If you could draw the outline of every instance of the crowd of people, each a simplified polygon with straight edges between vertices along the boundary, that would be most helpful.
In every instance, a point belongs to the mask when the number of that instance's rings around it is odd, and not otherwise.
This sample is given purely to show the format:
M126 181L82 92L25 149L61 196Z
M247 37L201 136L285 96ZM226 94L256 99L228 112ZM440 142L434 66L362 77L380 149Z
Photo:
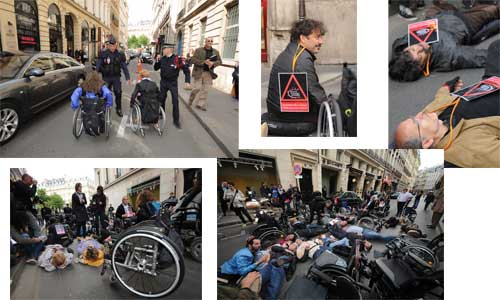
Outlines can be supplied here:
M11 181L10 197L11 205L11 225L10 229L11 241L11 265L15 265L23 258L27 264L36 264L48 271L65 268L75 261L97 267L104 262L103 242L109 237L109 231L116 220L131 219L136 223L150 219L158 214L160 207L160 202L156 200L152 192L148 190L141 191L136 198L135 207L129 203L129 198L126 194L114 213L114 207L110 204L102 186L98 186L95 193L89 199L82 190L82 183L75 183L75 190L71 198L71 206L67 203L62 209L58 208L53 210L37 196L37 188L38 182L28 174L23 174L20 180ZM178 203L175 196L171 193L169 199L174 205ZM73 250L73 242L76 237L78 242Z
M297 263L309 260L313 262L324 252L332 252L349 258L358 239L364 250L370 251L373 241L387 243L398 236L362 226L358 221L361 217L370 215L377 210L381 202L387 203L387 219L384 219L384 228L395 227L403 224L400 218L403 214L403 209L407 207L416 210L421 202L425 203L424 212L431 204L433 209L432 223L427 226L431 230L435 229L444 214L444 182L442 176L434 190L426 192L404 189L396 193L388 190L383 192L368 191L363 194L363 199L360 205L344 207L335 196L329 197L324 193L316 190L309 199L304 199L297 187L290 186L287 191L280 185L267 185L263 182L260 188L260 198L277 198L276 206L280 208L279 213L274 210L259 209L250 213L245 209L244 215L255 216L259 225L246 239L244 247L235 252L232 257L221 264L218 271L218 295L220 299L278 299L282 292L283 283L293 276ZM253 197L247 197L230 182L223 181L219 187L219 198L222 214L226 214L228 205L235 205L235 198L240 205ZM401 227L401 232L419 237L425 237L417 225L412 222ZM264 233L272 227L285 233L268 239ZM393 216L389 216L389 204L392 199L397 202L397 211ZM309 217L300 207L308 206ZM235 211L244 224L245 222L241 214ZM290 198L289 206L284 204ZM248 194L252 195L252 188Z

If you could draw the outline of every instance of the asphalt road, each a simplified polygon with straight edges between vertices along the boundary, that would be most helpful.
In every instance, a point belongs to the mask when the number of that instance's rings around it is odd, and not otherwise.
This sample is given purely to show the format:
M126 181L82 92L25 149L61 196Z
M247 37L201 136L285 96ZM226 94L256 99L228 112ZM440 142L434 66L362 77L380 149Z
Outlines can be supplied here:
M182 126L181 131L174 127L172 121L172 109L170 92L167 99L167 115L166 131L161 137L151 128L146 129L146 137L138 136L128 128L129 102L135 84L128 85L122 74L122 96L123 118L120 118L112 109L112 126L109 141L102 136L94 137L84 134L77 140L72 134L72 122L73 114L68 101L62 101L37 116L24 127L18 133L10 142L0 147L0 157L213 157L222 156L225 154L183 103L179 99L180 115ZM132 79L136 79L137 60L133 59L129 65ZM159 76L158 72L152 72L152 79L159 84ZM143 64L143 68L152 70L152 65ZM184 85L179 85L180 89Z
M14 290L11 294L11 299L51 299L55 300L62 299L136 299L140 298L127 290L118 283L111 283L108 271L102 278L100 275L101 267L97 268L77 263L74 263L65 269L48 272L36 265L26 265L21 274ZM201 299L201 273L202 267L200 263L194 261L185 255L185 274L183 282L175 292L167 296L159 299ZM76 247L76 240L71 247Z
M246 238L255 227L255 225L251 225L246 227L241 227L241 225L235 225L218 228L218 259L217 264L219 268L224 262L232 257L236 251L244 247ZM432 210L428 208L428 210L424 211L425 202L421 201L417 210L418 214L415 222L423 232L427 234L427 238L431 239L440 234L444 229L444 224L441 222L437 229L433 230L426 227L427 224L430 224L432 216ZM308 260L305 262L297 264L297 269L293 277L289 282L285 281L281 289L280 299L284 299L290 283L298 276L303 276L307 271L312 261ZM379 241L372 241L373 247L367 258L372 259L374 250L381 251L385 249L384 243ZM396 228L382 229L381 233L388 235L398 236L400 232L400 228L399 224ZM390 216L394 216L396 214L397 206L396 200L391 200L390 206L391 204Z
M459 75L466 87L480 80L484 73L484 68L478 69L465 69L452 72L432 72L430 76L425 78L423 77L414 82L399 82L389 79L389 110L388 143L390 148L393 141L394 130L399 123L407 118L416 114L422 110L426 105L432 101L437 90L447 81ZM407 31L407 25L417 21L407 21L400 17L391 6L389 12L389 57L390 57L392 43L395 39L404 35ZM477 49L485 49L494 41L500 39L500 34L498 34L475 46ZM419 21L424 19L423 15L425 10L419 10L415 12L419 18ZM427 7L430 7L431 1L427 1Z

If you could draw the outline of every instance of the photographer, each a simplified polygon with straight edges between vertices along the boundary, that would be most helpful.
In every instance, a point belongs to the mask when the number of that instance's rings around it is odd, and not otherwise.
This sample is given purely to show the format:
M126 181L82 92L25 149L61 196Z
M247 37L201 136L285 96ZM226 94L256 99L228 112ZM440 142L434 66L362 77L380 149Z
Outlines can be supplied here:
M13 192L15 208L16 212L25 212L28 218L28 226L34 237L38 237L41 235L41 231L40 226L36 217L32 214L33 205L32 198L35 197L37 189L37 181L27 174L23 174L20 180L16 181L13 185Z

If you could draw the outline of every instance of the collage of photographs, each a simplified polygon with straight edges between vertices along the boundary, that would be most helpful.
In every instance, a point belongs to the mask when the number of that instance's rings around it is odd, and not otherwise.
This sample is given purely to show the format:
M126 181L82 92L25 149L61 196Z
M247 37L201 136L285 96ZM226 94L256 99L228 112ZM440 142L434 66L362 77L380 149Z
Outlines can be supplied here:
M10 199L10 215L0 223L0 238L6 242L10 226L10 280L0 279L4 299L187 299L251 300L302 299L446 299L459 299L495 299L495 273L483 273L492 266L494 250L471 260L471 249L494 238L500 171L500 0L259 0L220 0L0 0L0 199ZM447 235L444 231L445 197L447 202ZM7 247L0 247L1 257L7 258ZM471 293L481 284L488 288Z

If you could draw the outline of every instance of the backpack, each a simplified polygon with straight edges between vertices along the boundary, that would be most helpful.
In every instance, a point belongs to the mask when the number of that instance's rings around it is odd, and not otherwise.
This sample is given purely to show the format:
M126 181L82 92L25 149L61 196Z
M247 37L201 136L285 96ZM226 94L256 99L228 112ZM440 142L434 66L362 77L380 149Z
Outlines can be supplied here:
M348 133L348 136L357 136L357 76L356 72L347 67L349 66L345 62L343 66L341 85L341 91L339 97L338 103L342 114L343 126L344 130Z
M398 225L399 221L396 217L390 217L385 223L386 227L394 227Z
M81 100L83 104L82 111L82 117L83 125L85 129L86 133L92 136L98 136L100 128L99 114L102 114L102 103L100 100L100 92L97 96L98 98L86 98L86 93L82 88L82 93Z
M47 245L58 244L63 245L61 246L67 247L71 244L73 240L71 237L70 229L68 225L60 223L54 223L48 227Z
M145 83L145 91L141 92L140 100L141 102L141 113L142 123L147 124L151 124L158 123L159 118L160 106L160 102L158 101L157 86L155 85L150 87Z

